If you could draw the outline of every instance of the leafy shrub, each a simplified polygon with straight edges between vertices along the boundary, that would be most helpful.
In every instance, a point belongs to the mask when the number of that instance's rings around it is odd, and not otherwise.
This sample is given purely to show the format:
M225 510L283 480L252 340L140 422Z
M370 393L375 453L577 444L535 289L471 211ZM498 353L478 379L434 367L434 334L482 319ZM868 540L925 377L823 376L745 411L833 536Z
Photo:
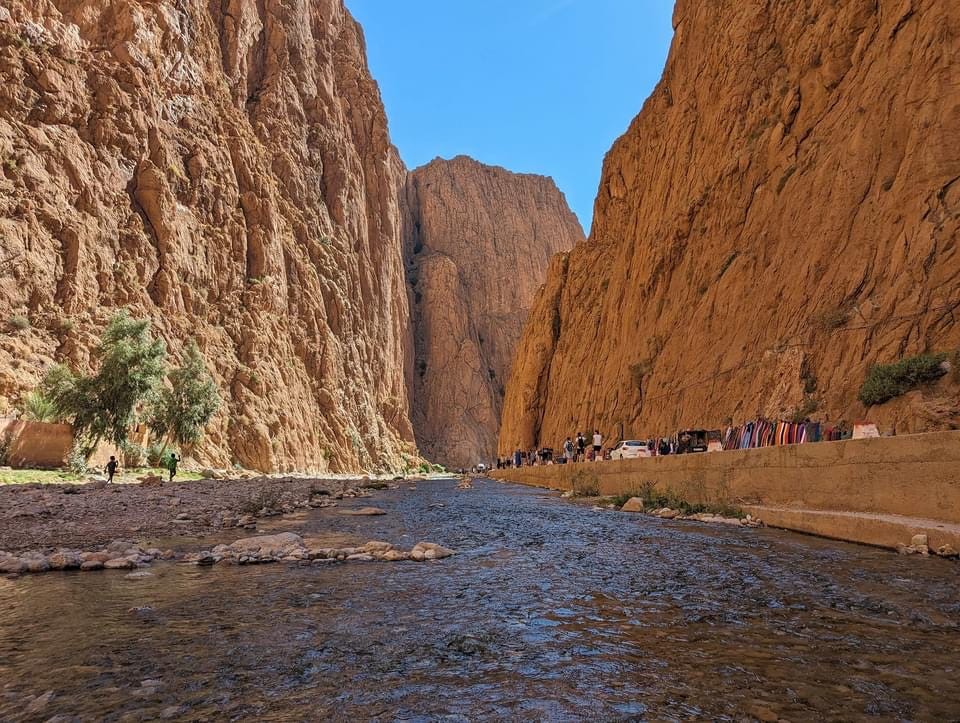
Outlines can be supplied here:
M571 485L574 496L579 497L594 497L599 496L600 492L599 487L599 480L596 474L581 469L574 473L571 478Z
M668 489L664 492L657 490L655 483L646 480L632 496L639 497L643 500L645 509L649 510L667 508L678 510L685 515L704 513L716 514L726 517L743 518L746 514L738 507L724 503L716 504L694 503L690 502L671 489Z
M875 365L869 371L858 395L859 400L868 407L884 403L905 393L925 383L933 381L943 376L946 372L941 366L947 354L923 354L918 356L905 358L895 363L887 365Z
M833 331L846 325L851 316L851 311L844 306L839 308L825 309L815 316L812 320L815 327L822 331Z
M142 446L129 442L125 442L120 448L122 454L125 467L134 468L142 467L147 456L147 452Z
M51 423L61 420L55 404L39 390L34 390L22 398L23 416L26 420L38 422Z
M162 465L166 452L166 446L158 443L153 443L146 449L146 463L152 467L158 467Z
M23 315L14 315L9 318L8 323L14 330L21 331L30 328L31 324L28 318Z
M77 442L75 442L67 456L67 468L74 474L80 476L85 475L88 471L87 461L93 450Z
M790 421L796 424L804 422L808 417L819 409L819 401L811 396L807 396L802 403L793 410Z

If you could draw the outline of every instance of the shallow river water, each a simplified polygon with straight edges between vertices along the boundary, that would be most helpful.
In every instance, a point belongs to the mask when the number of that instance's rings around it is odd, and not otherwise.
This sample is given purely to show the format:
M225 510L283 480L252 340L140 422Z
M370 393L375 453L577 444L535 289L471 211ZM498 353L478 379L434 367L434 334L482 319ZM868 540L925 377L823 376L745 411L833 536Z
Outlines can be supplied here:
M373 502L390 513L382 517L349 517L320 509L301 519L278 521L274 528L361 542L379 538L406 548L423 539L457 549L456 557L429 563L355 563L318 567L278 565L204 568L170 564L154 564L151 577L130 580L121 573L57 573L0 581L0 720L209 720L477 720L814 719L947 720L960 718L960 566L942 560L899 557L888 552L779 532L675 522L579 507L543 491L483 481L465 492L447 480L421 483L416 491L381 492Z

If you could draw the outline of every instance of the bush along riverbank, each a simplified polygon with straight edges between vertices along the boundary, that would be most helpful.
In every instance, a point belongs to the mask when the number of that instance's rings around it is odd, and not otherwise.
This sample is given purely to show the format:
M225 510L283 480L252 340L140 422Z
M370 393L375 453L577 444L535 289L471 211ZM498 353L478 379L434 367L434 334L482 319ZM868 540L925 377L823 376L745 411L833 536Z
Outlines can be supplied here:
M753 528L764 527L763 522L733 505L693 503L671 490L660 492L652 481L641 484L636 490L611 497L600 498L598 506L630 513L645 514L663 519L703 522ZM599 485L590 480L578 479L574 485L574 489L562 495L567 498L576 497L586 498L595 497Z

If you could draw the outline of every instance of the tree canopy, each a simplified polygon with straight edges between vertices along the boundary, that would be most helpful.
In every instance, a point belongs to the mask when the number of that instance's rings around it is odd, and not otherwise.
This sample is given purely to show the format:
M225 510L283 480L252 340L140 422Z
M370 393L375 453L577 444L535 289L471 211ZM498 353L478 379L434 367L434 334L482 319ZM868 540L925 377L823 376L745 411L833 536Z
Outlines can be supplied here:
M78 442L90 450L102 439L107 439L119 446L126 443L130 428L135 424L138 408L163 379L166 357L165 342L150 335L149 321L134 319L123 309L111 318L95 351L101 365L94 375L77 374L62 364L52 367L41 383L40 392L51 401L60 415L71 420Z
M220 397L216 384L206 369L203 357L195 341L190 340L183 351L180 367L171 370L168 375L170 386L161 386L152 397L149 423L152 431L159 437L167 437L178 445L187 446L195 444L202 435L204 428L220 407Z

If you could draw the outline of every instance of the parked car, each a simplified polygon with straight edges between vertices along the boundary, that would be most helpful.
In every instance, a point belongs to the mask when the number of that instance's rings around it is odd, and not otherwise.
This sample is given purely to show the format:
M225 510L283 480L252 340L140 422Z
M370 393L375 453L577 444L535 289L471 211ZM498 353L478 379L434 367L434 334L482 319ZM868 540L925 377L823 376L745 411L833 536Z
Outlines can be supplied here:
M677 436L678 442L678 454L693 453L702 453L708 451L708 430L685 430L679 432Z
M648 447L648 442L639 440L622 440L617 443L610 454L610 459L614 460L647 457L651 456Z

